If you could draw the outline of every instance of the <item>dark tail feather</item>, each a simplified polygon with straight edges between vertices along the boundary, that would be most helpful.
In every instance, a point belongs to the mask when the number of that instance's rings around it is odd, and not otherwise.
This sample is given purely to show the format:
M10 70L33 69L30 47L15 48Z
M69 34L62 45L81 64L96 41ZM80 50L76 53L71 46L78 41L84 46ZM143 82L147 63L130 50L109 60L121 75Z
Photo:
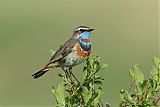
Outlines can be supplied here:
M36 79L43 75L44 74L48 71L49 71L49 69L45 69L47 70L43 69L39 71L32 75L34 79Z
M53 67L58 63L50 63L48 64L44 67L44 68L32 75L34 79L36 79L43 75Z

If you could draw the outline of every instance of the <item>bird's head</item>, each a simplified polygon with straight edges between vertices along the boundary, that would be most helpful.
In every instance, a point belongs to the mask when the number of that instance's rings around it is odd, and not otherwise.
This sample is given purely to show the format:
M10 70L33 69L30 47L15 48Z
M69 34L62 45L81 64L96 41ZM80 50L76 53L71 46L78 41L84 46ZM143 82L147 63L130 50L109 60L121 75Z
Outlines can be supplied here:
M89 27L84 26L80 26L76 28L73 33L73 37L78 40L81 46L85 51L89 51L91 48L90 36L90 32L94 30L94 29L89 28Z
M94 30L95 29L92 29L86 26L80 26L76 28L73 32L73 37L77 39L83 38L84 39L90 39L90 32Z

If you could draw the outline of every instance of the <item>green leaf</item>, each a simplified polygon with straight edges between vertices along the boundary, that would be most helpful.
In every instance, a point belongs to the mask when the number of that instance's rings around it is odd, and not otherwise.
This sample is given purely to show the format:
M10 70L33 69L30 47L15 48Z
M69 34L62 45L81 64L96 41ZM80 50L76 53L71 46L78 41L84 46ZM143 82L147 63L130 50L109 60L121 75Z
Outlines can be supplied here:
M108 66L108 64L102 64L101 69L102 70L107 68Z
M86 103L89 101L92 95L92 90L88 90L87 87L82 86L81 89L82 87L82 93L85 104Z
M103 80L105 79L100 76L95 76L95 80Z
M103 93L101 89L97 89L98 96L94 99L94 104L96 107L98 103L100 99L100 97L101 97Z
M132 78L136 80L136 83L141 83L142 84L144 80L144 76L140 69L140 66L136 65L134 66L130 69L130 74L132 77Z
M160 69L160 59L157 57L152 57L152 59L156 68L159 69Z
M58 106L59 105L65 106L65 102L64 91L64 84L62 83L60 84L59 85L57 89L53 88L52 91L52 92L56 98Z
M87 77L88 72L87 71L87 67L84 67L83 70L83 78L82 76L83 79L81 80L85 80Z
M96 93L93 93L91 98L88 102L87 105L91 105L91 104L95 99L98 95L98 93L94 92Z
M97 81L99 80L93 82L96 84L101 85L102 85L102 81Z

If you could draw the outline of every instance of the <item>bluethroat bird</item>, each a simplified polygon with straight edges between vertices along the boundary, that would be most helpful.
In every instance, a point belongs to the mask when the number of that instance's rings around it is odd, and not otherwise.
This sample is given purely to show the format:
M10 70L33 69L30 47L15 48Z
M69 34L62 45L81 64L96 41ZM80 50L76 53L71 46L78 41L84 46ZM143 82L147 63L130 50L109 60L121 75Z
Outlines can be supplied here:
M65 68L69 69L69 71L71 70L73 66L77 65L85 61L86 58L90 55L91 49L90 32L94 30L86 26L78 26L73 32L72 36L70 38L64 45L60 46L60 47L52 57L48 63L48 64L45 65L44 68L43 68L31 76L36 79L43 75L44 74L52 68L55 67L62 67L63 71Z

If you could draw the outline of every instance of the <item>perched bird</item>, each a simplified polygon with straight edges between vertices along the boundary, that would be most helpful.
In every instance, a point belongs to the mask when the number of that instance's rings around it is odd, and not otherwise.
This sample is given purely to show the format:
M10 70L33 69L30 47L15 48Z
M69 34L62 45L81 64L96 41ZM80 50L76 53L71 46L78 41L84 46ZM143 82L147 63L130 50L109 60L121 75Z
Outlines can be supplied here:
M94 30L95 29L90 29L89 27L83 26L78 26L73 32L72 36L70 38L64 45L60 46L59 50L57 50L55 54L52 57L46 66L34 74L32 75L34 79L38 78L44 74L52 68L55 67L59 67L72 69L72 67L81 63L90 55L91 49L90 32Z

